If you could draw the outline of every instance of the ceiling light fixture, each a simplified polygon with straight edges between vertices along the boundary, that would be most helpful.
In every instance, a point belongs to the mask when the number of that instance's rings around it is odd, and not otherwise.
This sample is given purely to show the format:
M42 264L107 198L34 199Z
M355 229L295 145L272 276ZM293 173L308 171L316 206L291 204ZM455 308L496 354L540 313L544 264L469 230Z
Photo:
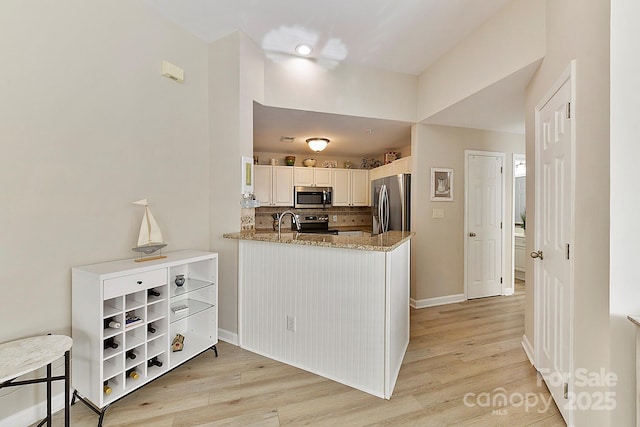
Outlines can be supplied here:
M314 138L310 138L306 140L307 143L312 150L318 152L324 150L329 142L329 139L325 138L316 137Z
M300 45L296 46L295 51L300 55L304 56L308 56L312 51L312 47L306 44L298 44Z

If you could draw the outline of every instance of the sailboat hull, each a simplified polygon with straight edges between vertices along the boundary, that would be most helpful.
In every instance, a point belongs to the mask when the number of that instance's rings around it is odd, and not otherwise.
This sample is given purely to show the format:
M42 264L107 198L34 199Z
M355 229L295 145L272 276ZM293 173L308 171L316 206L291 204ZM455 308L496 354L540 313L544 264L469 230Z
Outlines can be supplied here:
M132 248L132 250L137 252L141 252L147 255L151 254L164 247L168 245L165 243L151 243L149 244L143 245Z

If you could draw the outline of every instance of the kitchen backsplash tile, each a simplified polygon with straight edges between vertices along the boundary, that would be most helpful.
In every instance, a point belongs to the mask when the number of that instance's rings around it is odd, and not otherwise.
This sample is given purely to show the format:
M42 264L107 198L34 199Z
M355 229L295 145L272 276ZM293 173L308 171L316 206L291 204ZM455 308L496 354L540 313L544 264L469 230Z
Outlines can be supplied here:
M250 230L256 228L256 221L255 208L241 208L241 230Z
M371 207L335 207L324 209L298 209L282 207L261 207L255 209L255 228L260 230L269 229L273 229L273 214L282 212L289 209L300 215L317 215L324 214L329 215L329 227L338 227L355 226L359 227L366 226L372 226ZM291 218L288 214L283 220L283 227L291 228ZM333 221L333 215L337 216L337 221Z

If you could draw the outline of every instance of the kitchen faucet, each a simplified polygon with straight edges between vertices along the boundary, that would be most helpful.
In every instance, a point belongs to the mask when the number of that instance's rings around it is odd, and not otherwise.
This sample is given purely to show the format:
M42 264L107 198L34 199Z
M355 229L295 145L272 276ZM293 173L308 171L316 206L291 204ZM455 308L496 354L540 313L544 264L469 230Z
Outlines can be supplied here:
M283 217L287 214L291 214L292 218L292 221L295 223L297 231L300 231L301 227L299 220L295 213L290 210L287 210L283 212L278 216L278 238L280 241L281 235L281 225Z

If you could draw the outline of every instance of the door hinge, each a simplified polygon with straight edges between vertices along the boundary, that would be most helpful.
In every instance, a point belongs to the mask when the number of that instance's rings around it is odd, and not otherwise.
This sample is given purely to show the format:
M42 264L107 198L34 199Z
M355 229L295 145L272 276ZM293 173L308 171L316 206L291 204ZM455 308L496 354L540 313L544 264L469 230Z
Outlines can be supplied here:
M500 280L500 284L504 283L503 282L503 278L501 276Z
M571 119L571 103L569 102L567 102L566 114L566 118L569 119Z
M504 228L503 227L503 223L501 221L500 225L500 229Z
M500 171L501 175L503 172L503 168L501 165Z
M570 244L567 243L566 246L566 259L569 260L570 258Z
M568 399L568 384L569 383L565 382L563 384L563 395L564 399Z

